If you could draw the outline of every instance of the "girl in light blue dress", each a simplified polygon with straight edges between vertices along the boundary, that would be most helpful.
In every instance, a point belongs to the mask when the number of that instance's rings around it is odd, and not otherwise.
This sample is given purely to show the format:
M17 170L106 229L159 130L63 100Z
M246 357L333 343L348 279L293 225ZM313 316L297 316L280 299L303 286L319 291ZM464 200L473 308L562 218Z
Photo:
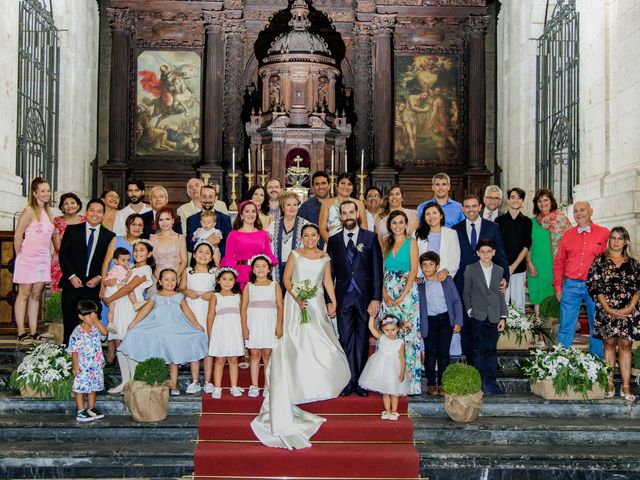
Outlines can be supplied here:
M198 322L182 294L176 292L177 274L173 269L165 269L160 272L157 293L136 315L118 350L138 362L155 357L163 358L170 367L171 395L175 396L181 394L177 388L178 370L180 364L190 363L194 366L208 354L208 339L204 329ZM192 380L197 382L199 370L192 368Z

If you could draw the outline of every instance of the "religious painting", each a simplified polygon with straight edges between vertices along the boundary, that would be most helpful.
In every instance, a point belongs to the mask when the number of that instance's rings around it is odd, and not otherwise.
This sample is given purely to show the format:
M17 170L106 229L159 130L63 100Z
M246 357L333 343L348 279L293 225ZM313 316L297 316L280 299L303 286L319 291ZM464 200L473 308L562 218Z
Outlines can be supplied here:
M201 57L197 52L169 50L147 50L140 53L137 58L136 101L136 108L134 138L135 142L135 154L143 156L148 155L199 156L201 141Z
M431 163L454 163L459 157L460 104L459 99L459 77L458 56L454 54L414 54L396 56L395 65L395 107L394 158L397 165L419 165Z

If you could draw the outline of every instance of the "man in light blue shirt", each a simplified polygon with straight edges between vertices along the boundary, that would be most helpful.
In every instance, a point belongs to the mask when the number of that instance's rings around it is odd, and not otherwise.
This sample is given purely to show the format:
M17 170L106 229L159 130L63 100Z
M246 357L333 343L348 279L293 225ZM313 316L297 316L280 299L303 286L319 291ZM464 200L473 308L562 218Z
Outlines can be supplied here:
M417 210L418 219L421 219L425 206L429 203L435 201L439 204L443 211L445 216L445 226L449 228L465 219L461 204L449 198L450 184L450 177L445 173L440 172L433 176L432 183L432 188L434 193L434 197L418 205Z

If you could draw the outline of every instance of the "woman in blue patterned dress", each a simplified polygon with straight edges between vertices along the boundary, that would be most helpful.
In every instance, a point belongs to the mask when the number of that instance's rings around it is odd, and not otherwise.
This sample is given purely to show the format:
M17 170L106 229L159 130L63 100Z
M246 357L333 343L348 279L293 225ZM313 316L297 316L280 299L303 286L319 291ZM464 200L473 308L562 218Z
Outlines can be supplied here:
M96 392L104 390L104 377L103 373L104 359L101 344L101 336L107 336L107 331L97 315L98 309L97 305L91 300L80 300L77 308L78 316L82 323L75 328L70 337L67 352L72 355L74 380L72 390L75 394L77 410L76 421L87 422L105 417L95 408ZM84 398L87 394L87 408L84 407Z
M387 229L391 234L385 239L383 247L384 265L383 301L381 315L391 314L398 318L401 335L405 342L405 349L406 367L405 376L409 384L409 395L421 394L421 367L420 354L421 340L420 336L418 293L415 281L418 270L418 248L415 239L408 237L406 231L408 220L407 215L401 210L397 210L390 213L387 219Z

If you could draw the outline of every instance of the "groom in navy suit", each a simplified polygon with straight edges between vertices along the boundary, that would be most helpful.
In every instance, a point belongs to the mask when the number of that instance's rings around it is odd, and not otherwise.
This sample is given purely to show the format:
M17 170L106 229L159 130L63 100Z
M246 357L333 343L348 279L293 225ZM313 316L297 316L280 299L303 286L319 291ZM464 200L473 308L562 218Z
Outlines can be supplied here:
M368 317L377 315L380 309L383 276L382 255L377 235L369 231L361 229L358 224L358 208L355 202L347 200L340 204L340 216L343 229L329 239L327 251L331 258L334 278L337 304L337 324L340 342L348 359L351 372L351 380L341 395L349 395L354 389L359 396L367 396L367 391L358 385L358 380L368 358L369 342Z
M481 204L479 198L474 195L467 195L463 201L463 211L466 219L451 227L457 232L460 249L460 260L459 269L454 280L461 298L463 298L464 284L464 274L466 267L480 260L476 251L476 244L482 239L492 240L496 253L492 261L503 268L503 277L500 284L500 290L504 295L509 279L509 265L505 251L499 226L494 222L484 219L480 215ZM464 326L461 337L462 349L468 363L471 364L473 360L473 335L472 324L465 310L464 315Z

